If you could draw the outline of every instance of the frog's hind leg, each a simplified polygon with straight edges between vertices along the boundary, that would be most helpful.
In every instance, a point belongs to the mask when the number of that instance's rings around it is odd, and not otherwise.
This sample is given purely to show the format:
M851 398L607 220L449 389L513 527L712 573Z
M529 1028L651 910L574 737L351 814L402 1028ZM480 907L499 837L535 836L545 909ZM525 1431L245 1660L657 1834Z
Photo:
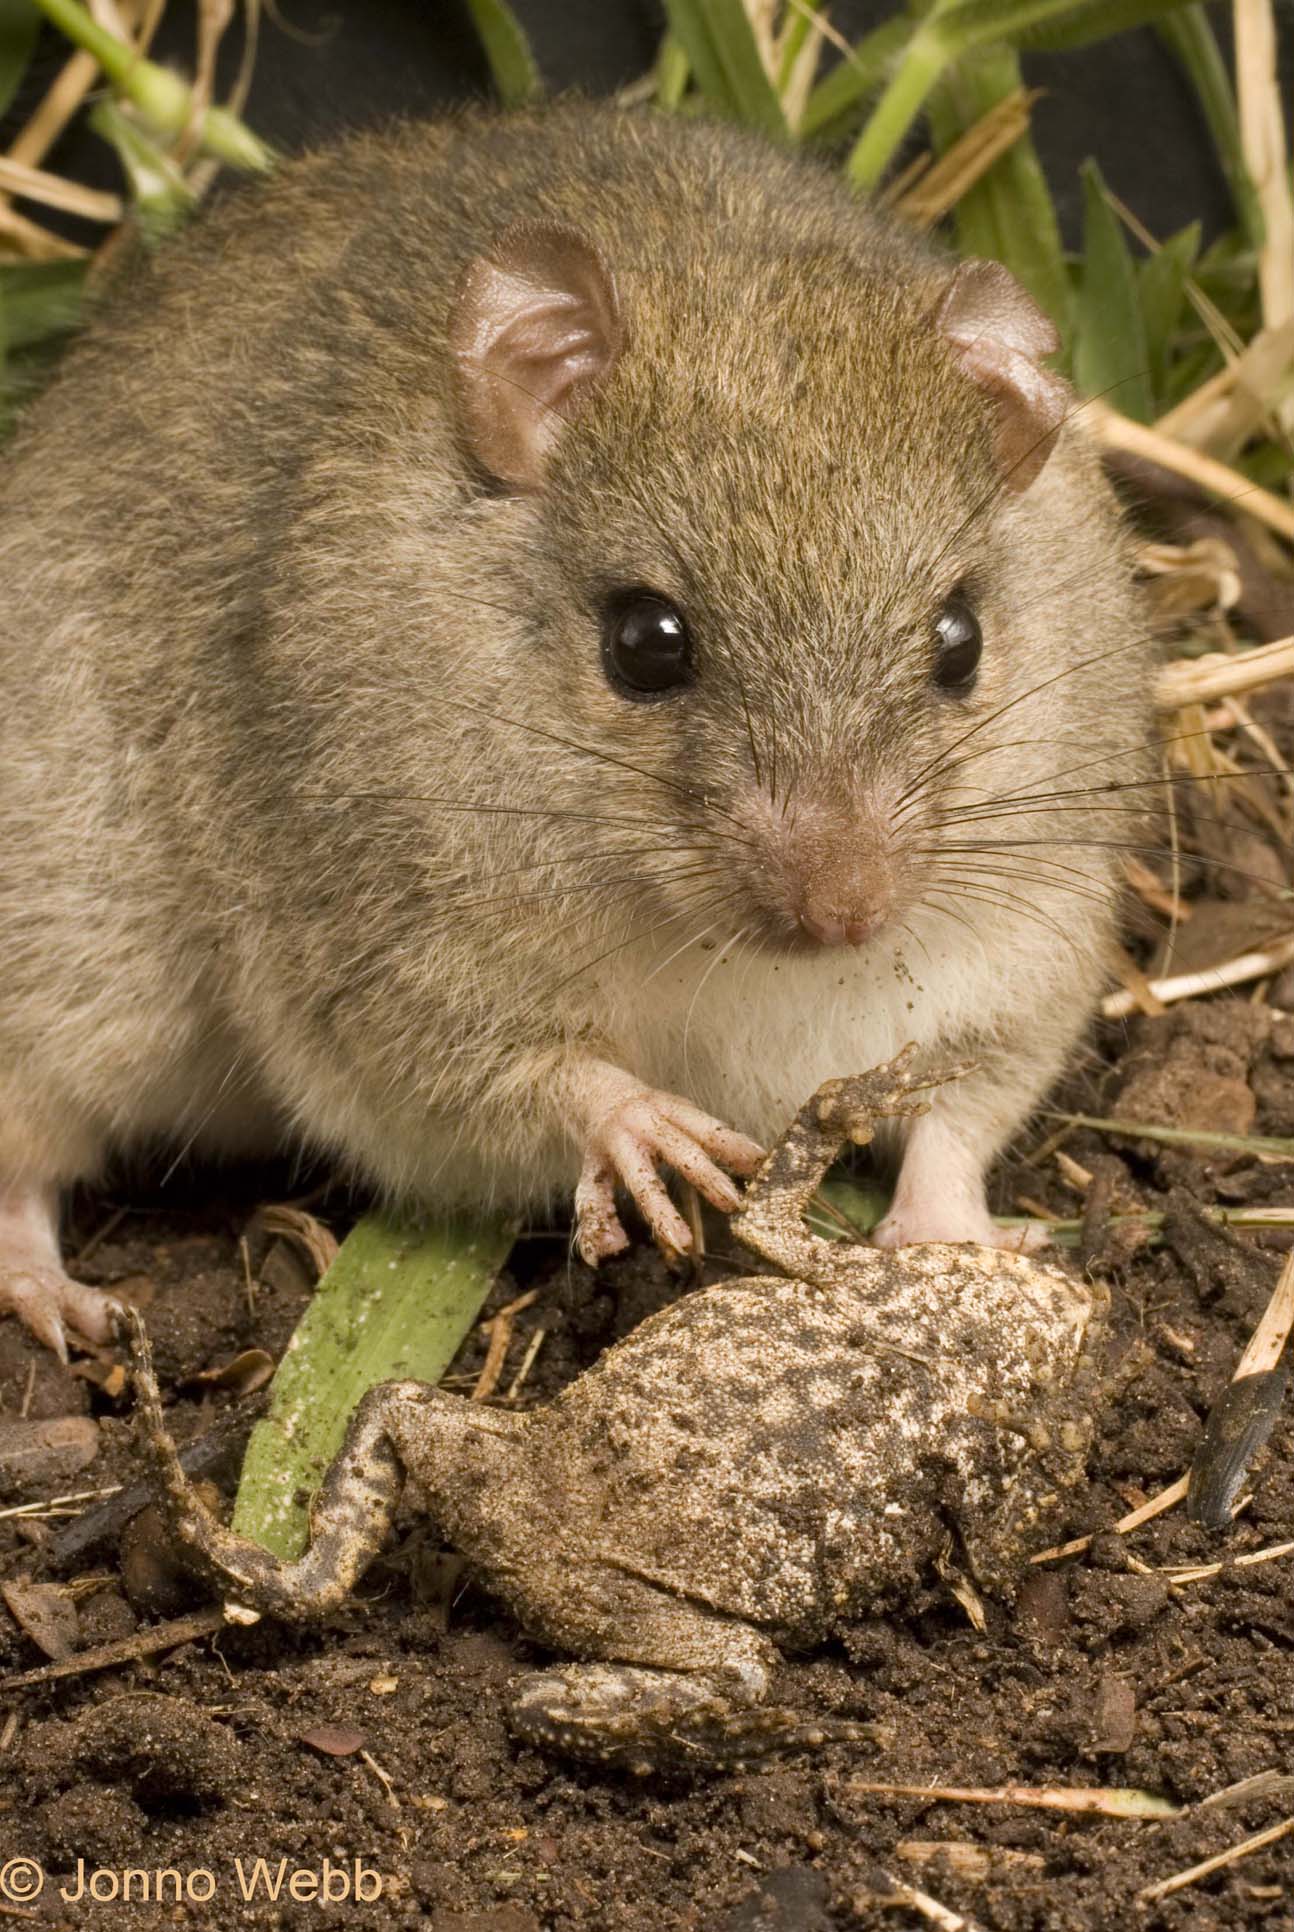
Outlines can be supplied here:
M664 1669L637 1663L603 1662L559 1667L525 1676L514 1689L510 1715L512 1730L523 1742L639 1775L661 1772L697 1775L747 1764L780 1752L813 1749L831 1742L863 1740L875 1735L869 1725L830 1719L816 1720L763 1703L778 1653L769 1640L751 1626L720 1619L684 1604L665 1601L654 1607L649 1655L669 1654L673 1668Z
M165 1423L148 1341L137 1313L129 1312L141 1446L156 1481L159 1509L181 1548L186 1566L240 1606L294 1621L312 1620L340 1604L384 1544L403 1487L404 1467L394 1443L396 1413L431 1392L417 1382L387 1382L368 1391L353 1415L342 1450L331 1464L312 1509L312 1535L309 1548L297 1561L286 1561L223 1526L204 1504L185 1473Z

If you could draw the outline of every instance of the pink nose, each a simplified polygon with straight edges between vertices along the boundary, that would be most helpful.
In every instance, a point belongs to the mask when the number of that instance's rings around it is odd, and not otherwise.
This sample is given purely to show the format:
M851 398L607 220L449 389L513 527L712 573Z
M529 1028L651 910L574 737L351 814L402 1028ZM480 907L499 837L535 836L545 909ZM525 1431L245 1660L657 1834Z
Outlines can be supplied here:
M836 911L807 906L799 914L801 925L809 936L823 945L861 945L872 935L879 923L875 915L860 915L857 909L846 911Z

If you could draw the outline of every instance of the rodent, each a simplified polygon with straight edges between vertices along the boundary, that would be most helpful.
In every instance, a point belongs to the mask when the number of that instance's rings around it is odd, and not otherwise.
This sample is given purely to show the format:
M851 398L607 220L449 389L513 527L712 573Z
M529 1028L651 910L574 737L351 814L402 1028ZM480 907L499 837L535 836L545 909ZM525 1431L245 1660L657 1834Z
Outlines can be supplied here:
M803 1106L750 1185L733 1231L776 1271L687 1294L646 1320L550 1403L521 1415L493 1410L412 1379L368 1391L312 1505L309 1550L288 1562L221 1525L184 1473L166 1425L140 1318L133 1321L141 1442L174 1543L204 1580L246 1609L309 1622L341 1603L388 1537L408 1474L416 1478L425 1511L535 1639L588 1661L527 1676L511 1690L512 1725L526 1740L637 1771L713 1769L788 1748L868 1735L866 1725L809 1722L764 1701L780 1647L809 1650L881 1607L917 1596L954 1523L966 1565L983 1585L1012 1595L1023 1559L1085 1470L1103 1378L1108 1293L1019 1255L933 1244L893 1255L810 1234L803 1217L828 1166L847 1140L870 1141L878 1120L920 1116L924 1087L962 1071L948 1067L914 1078L911 1048L886 1067L829 1082Z
M656 1170L669 1163L724 1209L800 1096L843 1067L875 1064L908 1040L982 1064L908 1133L883 1241L995 1239L982 1194L985 1165L1052 1080L1091 1010L1113 924L1128 801L1100 788L1134 781L1148 725L1149 647L1117 506L1045 360L1055 331L1003 268L950 262L852 195L826 168L726 127L575 102L503 116L482 110L348 139L231 198L140 267L73 348L0 463L0 1300L61 1349L65 1322L102 1339L109 1306L61 1270L55 1221L59 1191L129 1148L310 1143L389 1196L440 1205L576 1201L580 1250L593 1262L625 1243L612 1190L624 1182L664 1247L690 1240Z

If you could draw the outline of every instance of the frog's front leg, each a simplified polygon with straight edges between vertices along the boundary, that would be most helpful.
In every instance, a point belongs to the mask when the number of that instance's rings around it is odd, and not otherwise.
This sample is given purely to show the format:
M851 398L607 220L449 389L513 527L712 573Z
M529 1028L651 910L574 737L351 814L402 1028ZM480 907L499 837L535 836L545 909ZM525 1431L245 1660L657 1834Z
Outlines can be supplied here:
M920 1073L915 1066L916 1046L908 1045L889 1062L865 1074L827 1081L806 1103L756 1173L731 1224L738 1238L789 1276L803 1280L831 1279L840 1266L840 1244L812 1235L804 1223L805 1212L825 1173L847 1143L867 1145L882 1120L911 1120L928 1112L928 1103L919 1097L923 1090L961 1078L973 1070L969 1062ZM855 1275L865 1267L865 1251L849 1250Z
M874 1738L873 1726L845 1720L814 1720L764 1702L777 1650L753 1627L712 1617L681 1603L662 1603L653 1616L649 1655L658 1655L663 1639L681 1660L677 1670L614 1662L576 1664L535 1673L523 1678L513 1692L509 1719L515 1735L531 1745L640 1775L663 1771L694 1775L736 1767L782 1752Z
M403 1487L405 1464L398 1447L412 1410L424 1408L437 1392L416 1381L383 1383L367 1392L353 1416L341 1451L330 1466L311 1512L312 1536L309 1548L297 1561L286 1561L223 1526L202 1501L183 1470L163 1416L160 1395L142 1322L132 1309L130 1313L133 1362L142 1449L154 1475L162 1517L182 1549L185 1565L239 1605L293 1621L312 1620L340 1604L384 1544Z

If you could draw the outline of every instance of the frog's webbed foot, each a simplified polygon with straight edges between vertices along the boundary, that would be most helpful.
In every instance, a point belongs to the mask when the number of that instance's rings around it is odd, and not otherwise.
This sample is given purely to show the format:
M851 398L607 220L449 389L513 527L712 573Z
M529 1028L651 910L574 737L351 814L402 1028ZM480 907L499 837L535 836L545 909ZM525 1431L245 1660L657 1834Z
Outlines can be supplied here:
M928 1104L918 1097L923 1091L963 1078L975 1069L975 1062L950 1063L920 1072L915 1068L916 1044L911 1042L888 1062L866 1073L830 1080L817 1090L812 1103L824 1134L838 1145L847 1139L862 1146L872 1139L878 1119L912 1119L928 1110Z
M590 1129L575 1198L577 1249L589 1266L626 1248L628 1239L616 1209L615 1192L618 1183L631 1195L661 1250L670 1258L689 1250L693 1240L687 1223L674 1205L657 1170L662 1163L673 1168L715 1206L728 1213L737 1207L741 1196L725 1170L745 1177L754 1172L764 1155L756 1143L677 1096L644 1087L613 1071L614 1081L622 1084L612 1099Z
M38 1188L0 1188L0 1314L13 1313L33 1335L66 1362L68 1326L95 1344L111 1341L120 1306L102 1290L71 1280L62 1266L58 1238L56 1209L53 1195Z
M641 1776L656 1772L698 1775L739 1767L780 1753L820 1748L828 1743L872 1740L875 1728L862 1723L832 1719L813 1720L789 1710L761 1704L767 1676L762 1672L681 1673L606 1663L577 1665L536 1673L521 1680L512 1697L510 1720L515 1736L535 1746Z
M181 1550L185 1565L244 1611L264 1612L297 1622L317 1617L342 1602L385 1540L403 1484L403 1467L391 1439L392 1410L427 1394L423 1384L387 1383L370 1390L354 1412L342 1450L329 1468L313 1510L310 1548L296 1561L286 1561L223 1526L207 1507L185 1473L166 1425L146 1334L137 1312L128 1311L140 1445L155 1482L159 1511Z

